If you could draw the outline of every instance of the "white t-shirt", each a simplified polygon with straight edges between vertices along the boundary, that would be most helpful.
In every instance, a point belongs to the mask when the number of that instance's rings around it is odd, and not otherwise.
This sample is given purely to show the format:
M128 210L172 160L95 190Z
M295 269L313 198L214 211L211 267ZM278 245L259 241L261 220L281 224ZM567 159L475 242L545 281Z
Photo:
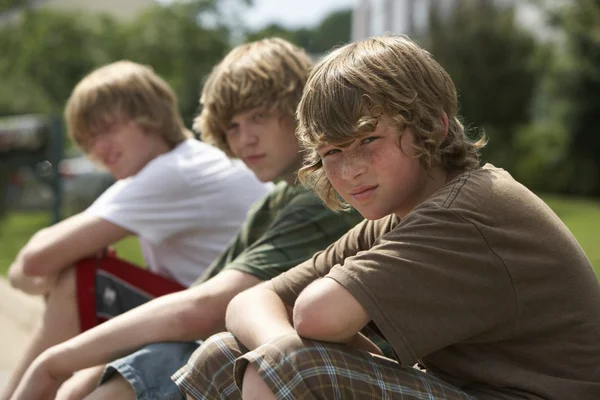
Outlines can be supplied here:
M169 152L161 155L150 162L136 175L116 182L87 209L86 213L111 222L133 232L138 236L145 260L150 270L188 286L222 253L240 228L251 205L272 188L272 184L262 184L242 162L230 159L217 148L194 139L188 139Z

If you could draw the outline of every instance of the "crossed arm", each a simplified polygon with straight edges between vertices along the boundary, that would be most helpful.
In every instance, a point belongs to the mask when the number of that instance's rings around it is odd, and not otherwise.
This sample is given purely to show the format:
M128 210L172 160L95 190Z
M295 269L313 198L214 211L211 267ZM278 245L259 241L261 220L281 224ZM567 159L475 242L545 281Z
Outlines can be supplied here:
M123 238L133 233L115 224L97 217L81 213L56 224L38 231L20 251L9 269L9 279L12 286L30 294L46 294L50 289L57 275L65 268L85 257L92 255Z
M158 298L104 323L69 340L47 350L32 363L14 395L14 399L42 398L56 391L59 385L67 379L76 371L107 363L131 352L147 344L165 341L191 341L208 337L225 329L225 311L228 303L239 292L257 284L261 281L253 276L236 270L226 270L198 286Z
M358 332L371 320L366 311L350 292L334 280L329 278L323 278L315 281L304 289L297 299L293 308L285 304L274 290L270 282L267 282L240 294L233 299L227 308L226 321L227 329L237 337L248 349L252 350L272 339L284 335L294 333L308 339L342 343L374 353L381 354L380 350L369 340Z

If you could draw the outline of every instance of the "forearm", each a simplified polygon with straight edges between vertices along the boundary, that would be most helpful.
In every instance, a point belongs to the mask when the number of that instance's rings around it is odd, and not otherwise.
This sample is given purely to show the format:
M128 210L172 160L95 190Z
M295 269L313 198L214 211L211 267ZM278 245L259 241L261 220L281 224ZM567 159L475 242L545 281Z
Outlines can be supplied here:
M324 278L315 281L305 288L298 297L295 303L293 313L293 323L299 335L308 339L341 343L348 343L355 340L360 331L371 319L360 304L345 288L332 279Z
M349 340L346 344L351 347L361 350L376 354L383 356L384 355L380 348L368 338L362 334L358 333Z
M148 344L166 341L190 341L205 338L224 329L224 311L221 325L216 324L213 318L206 313L211 310L208 304L203 307L198 307L192 292L188 289L183 291L162 297L154 300L106 322L69 340L50 349L46 355L50 358L47 362L51 371L57 375L67 374L90 367L110 362L134 351Z
M290 314L286 306L275 292L267 284L254 288L242 293L234 298L227 308L226 321L227 329L250 350L252 350L274 338L296 332L291 323Z
M61 266L55 265L55 257L46 257L46 248L50 247L53 242L52 232L52 228L44 228L33 235L26 244L19 252L12 264L9 271L10 276L19 282L31 282L38 278L49 276L57 276L69 263L64 262ZM36 268L31 268L34 264ZM30 272L35 269L35 273Z
M60 222L50 227L43 229L36 233L20 251L14 263L14 269L26 277L37 276L48 276L57 275L65 268L81 259L95 254L109 245L131 234L132 233L119 226L105 220L81 213Z
M26 275L23 266L24 266L22 257L18 257L11 265L8 272L8 278L11 286L24 292L33 295L46 295L52 288L57 278L57 274L53 274L46 276L32 276Z

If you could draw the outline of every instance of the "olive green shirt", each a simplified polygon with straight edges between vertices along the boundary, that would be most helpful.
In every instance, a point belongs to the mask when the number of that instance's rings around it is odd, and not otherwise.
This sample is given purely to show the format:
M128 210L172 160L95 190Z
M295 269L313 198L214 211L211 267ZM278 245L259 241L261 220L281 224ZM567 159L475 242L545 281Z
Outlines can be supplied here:
M211 264L206 271L193 285L198 285L226 269L233 269L253 275L262 280L268 280L305 261L315 253L326 248L364 218L354 210L347 212L334 212L328 209L314 193L300 186L293 186L281 181L272 192L256 202L250 210L240 231L224 253Z

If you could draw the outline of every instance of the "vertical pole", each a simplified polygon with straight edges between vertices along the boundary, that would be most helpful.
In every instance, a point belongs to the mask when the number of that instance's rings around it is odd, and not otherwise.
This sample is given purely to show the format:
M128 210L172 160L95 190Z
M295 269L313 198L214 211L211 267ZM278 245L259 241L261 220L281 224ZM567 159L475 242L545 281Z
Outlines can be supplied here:
M50 127L50 138L49 159L52 170L50 185L54 195L54 201L52 207L52 224L58 223L61 219L62 199L62 179L59 172L59 164L63 157L63 140L62 123L61 118L57 115L53 114L49 119Z

